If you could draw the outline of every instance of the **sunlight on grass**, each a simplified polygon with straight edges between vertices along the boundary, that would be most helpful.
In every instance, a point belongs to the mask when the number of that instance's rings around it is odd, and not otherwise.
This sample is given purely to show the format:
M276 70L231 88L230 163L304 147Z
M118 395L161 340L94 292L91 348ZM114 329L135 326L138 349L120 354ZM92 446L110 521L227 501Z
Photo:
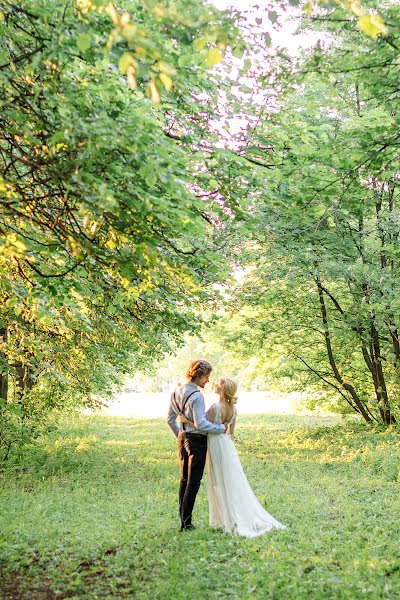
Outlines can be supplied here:
M178 471L175 440L163 420L140 420L86 415L71 423L66 418L60 428L30 448L21 464L12 461L3 476L0 504L2 599L80 598L119 598L172 600L189 597L198 600L213 598L292 600L314 599L321 600L388 599L400 597L398 482L400 434L373 432L353 421L346 424L337 418L265 415L240 419L235 441L250 483L263 506L289 528L284 532L275 531L250 541L209 529L205 481L201 487L195 509L196 531L183 535L178 532L177 499Z

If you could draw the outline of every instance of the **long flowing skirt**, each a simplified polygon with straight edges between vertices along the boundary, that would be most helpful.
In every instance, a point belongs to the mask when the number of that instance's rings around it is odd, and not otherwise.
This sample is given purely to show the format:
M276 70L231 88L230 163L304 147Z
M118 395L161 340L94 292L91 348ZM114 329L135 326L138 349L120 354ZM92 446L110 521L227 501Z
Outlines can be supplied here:
M227 532L233 532L246 537L256 537L264 534L272 529L285 529L285 527L264 510L252 490L244 472L234 444L228 435L218 435L208 434L208 449L206 462L208 499L209 505L209 522L211 527L220 528Z

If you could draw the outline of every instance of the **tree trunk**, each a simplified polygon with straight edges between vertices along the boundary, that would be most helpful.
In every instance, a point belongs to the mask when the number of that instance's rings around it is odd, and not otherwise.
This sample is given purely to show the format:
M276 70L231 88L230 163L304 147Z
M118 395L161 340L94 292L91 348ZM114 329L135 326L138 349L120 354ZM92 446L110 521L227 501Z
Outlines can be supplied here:
M381 355L379 335L374 323L375 322L371 322L372 354L376 375L376 379L379 387L378 390L380 394L380 402L379 409L383 422L388 425L396 422L396 418L392 415L388 395L385 378L382 366L382 360Z
M371 423L372 419L367 412L363 404L354 387L349 383L345 381L340 373L335 360L332 347L327 313L322 285L319 276L315 280L317 285L322 319L324 326L324 335L328 358L331 368L336 379L345 390L350 394L358 412L362 415L366 422Z
M400 356L400 349L399 336L398 331L394 323L390 323L390 335L391 335L393 351L395 356L396 366L399 366Z
M16 376L17 392L18 402L21 407L23 413L23 417L24 421L28 416L28 413L26 409L27 405L24 401L27 395L31 390L33 386L33 382L30 376L30 369L28 365L20 363L16 367Z
M2 369L3 373L0 373L0 398L7 401L8 397L8 374L7 363L5 355L1 352L0 357L4 362ZM0 341L4 343L7 341L7 331L6 327L0 328Z
M389 327L389 331L392 341L392 346L395 358L395 366L398 370L400 367L400 347L398 327L397 326L395 317L393 314L388 325ZM392 215L394 208L394 194L396 187L396 182L389 180L388 185L388 205L389 215ZM399 233L397 228L395 233L390 231L388 235L390 245L394 244L398 244ZM397 270L393 256L390 261L390 267L392 274Z

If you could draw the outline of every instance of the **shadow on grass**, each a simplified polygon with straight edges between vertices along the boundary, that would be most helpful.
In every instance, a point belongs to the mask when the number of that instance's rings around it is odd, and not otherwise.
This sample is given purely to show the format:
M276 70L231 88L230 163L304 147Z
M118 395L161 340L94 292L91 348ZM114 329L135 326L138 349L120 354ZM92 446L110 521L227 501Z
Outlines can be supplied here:
M339 600L384 598L382 578L393 582L398 574L394 558L398 542L395 519L398 514L397 486L392 478L398 471L399 434L374 432L354 423L343 423L336 417L244 416L238 424L236 442L245 470L257 496L266 509L289 527L286 532L274 532L260 539L248 540L210 530L207 526L207 504L204 483L196 502L196 531L182 535L177 532L177 499L178 471L175 439L162 419L143 420L98 416L83 417L72 423L62 422L58 429L27 449L23 461L10 463L10 471L3 480L1 513L4 545L0 555L3 559L3 585L0 589L4 599L122 598L175 600L179 597L210 598L247 598L257 591L257 598ZM183 565L183 574L176 566Z
M104 476L119 479L141 474L145 477L165 477L168 473L176 475L176 441L162 419L139 419L92 415L83 416L74 423L63 423L47 437L34 443L19 461L10 460L9 468L19 480L28 475L39 482L50 478L64 480L82 478L100 479ZM393 453L393 445L400 441L400 434L396 432L374 432L358 422L340 423L338 417L314 417L295 415L252 415L243 417L238 425L235 444L245 467L257 462L259 472L267 465L282 469L298 463L303 467L319 470L365 460L366 464L373 465L373 456L376 452L381 459L387 446L388 453ZM394 463L389 468L394 477Z

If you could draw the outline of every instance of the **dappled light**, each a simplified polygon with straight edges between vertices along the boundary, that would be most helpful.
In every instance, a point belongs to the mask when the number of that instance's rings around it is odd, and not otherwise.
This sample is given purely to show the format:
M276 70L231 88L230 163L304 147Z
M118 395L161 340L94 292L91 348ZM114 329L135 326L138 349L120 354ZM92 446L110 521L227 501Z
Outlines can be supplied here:
M400 3L393 0L144 0L15 0L0 3L0 600L114 599L155 600L396 600L400 597L399 526L400 442Z
M39 581L57 579L58 587L66 597L80 589L90 594L115 594L114 582L119 581L119 595L131 589L143 595L166 594L172 598L177 581L174 564L185 557L185 589L197 585L199 568L206 563L208 576L203 583L204 594L216 589L225 594L231 584L220 579L219 567L209 566L212 559L232 576L239 568L240 578L234 578L239 597L245 597L254 586L273 587L284 569L286 579L281 592L286 594L289 581L308 593L317 588L338 599L343 585L354 594L361 594L366 585L378 598L388 584L381 575L396 568L389 548L395 549L399 533L396 519L398 482L391 478L394 455L399 459L400 435L357 429L350 423L338 425L338 417L325 417L322 427L314 416L258 416L255 427L253 417L245 417L238 425L236 444L250 481L263 505L289 526L284 535L274 532L255 541L233 537L208 528L205 486L200 489L196 512L198 531L183 543L177 530L175 510L177 477L176 452L174 440L161 419L152 421L152 431L142 429L148 420L137 420L135 430L123 426L124 418L98 416L82 417L54 432L26 456L23 464L14 466L15 478L5 482L1 493L3 530L8 540L3 550L19 552L12 559L12 573L20 572L22 588L33 595ZM76 441L92 443L86 452L76 452ZM390 593L398 589L395 577L390 576ZM85 437L77 434L81 428L86 429ZM81 572L93 574L82 579ZM358 462L361 448L362 464ZM58 440L58 452L53 451Z
M141 392L133 392L120 394L102 410L102 414L114 416L149 418L160 417L165 417L167 412L168 404L171 391L159 392L161 393ZM260 392L253 392L241 390L239 397L239 405L242 414L266 414L270 413L283 414L296 414L302 405L304 412L307 412L304 405L305 398L304 394L294 392L286 394L266 391ZM205 395L206 406L212 404L215 400L215 395L210 390Z

